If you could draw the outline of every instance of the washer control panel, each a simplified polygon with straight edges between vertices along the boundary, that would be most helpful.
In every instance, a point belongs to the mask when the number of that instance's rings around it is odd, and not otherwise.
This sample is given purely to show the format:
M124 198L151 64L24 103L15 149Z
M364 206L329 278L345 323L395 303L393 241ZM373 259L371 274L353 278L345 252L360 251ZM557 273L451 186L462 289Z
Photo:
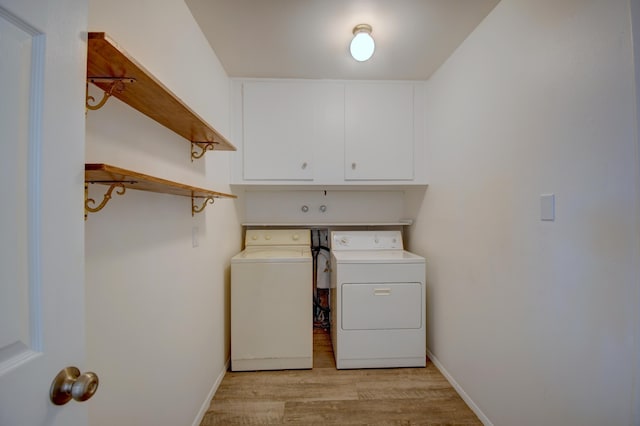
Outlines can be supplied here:
M382 250L403 249L403 243L401 231L332 231L332 250Z
M246 246L262 246L283 245L310 246L311 241L310 230L308 229L263 229L259 230L246 230L245 243Z

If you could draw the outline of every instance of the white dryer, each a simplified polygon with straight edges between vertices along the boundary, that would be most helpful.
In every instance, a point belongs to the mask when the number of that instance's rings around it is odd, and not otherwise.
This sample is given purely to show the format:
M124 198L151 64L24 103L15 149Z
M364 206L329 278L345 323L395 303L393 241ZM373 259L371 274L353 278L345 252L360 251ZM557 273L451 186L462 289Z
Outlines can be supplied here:
M313 368L313 295L312 257L310 247L310 231L301 229L287 230L246 230L245 249L231 259L231 371L295 369Z
M334 231L331 238L332 268L331 293L331 325L330 329L337 369L361 368L422 367L426 365L425 300L425 259L403 249L402 235L400 231Z

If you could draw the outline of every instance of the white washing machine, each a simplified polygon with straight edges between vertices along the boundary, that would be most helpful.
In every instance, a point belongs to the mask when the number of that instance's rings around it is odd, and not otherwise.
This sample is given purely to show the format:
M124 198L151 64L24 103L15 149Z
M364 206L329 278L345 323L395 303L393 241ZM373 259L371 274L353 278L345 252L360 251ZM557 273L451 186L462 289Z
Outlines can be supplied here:
M231 259L231 371L295 369L312 368L313 362L312 260L309 230L296 229L292 230L246 230L245 249Z
M400 231L333 231L332 236L331 325L330 329L337 369L361 368L422 367L426 365L425 304L425 259L403 249L402 235Z

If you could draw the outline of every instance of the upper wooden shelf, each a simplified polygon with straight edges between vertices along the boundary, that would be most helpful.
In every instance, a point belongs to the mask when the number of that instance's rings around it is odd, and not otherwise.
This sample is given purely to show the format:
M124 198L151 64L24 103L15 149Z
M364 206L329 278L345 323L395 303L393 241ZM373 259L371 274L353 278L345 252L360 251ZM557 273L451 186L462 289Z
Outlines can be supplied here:
M111 95L119 99L166 127L195 144L199 145L202 150L200 155L196 154L194 158L201 156L206 149L225 150L230 151L237 150L229 141L192 110L142 66L131 57L115 42L103 32L88 32L87 80Z
M85 183L95 183L110 186L101 203L94 207L97 203L93 200L88 198L89 194L85 193L85 219L87 213L101 210L111 198L111 193L115 189L119 195L124 194L126 188L191 197L192 201L192 214L202 211L207 203L213 203L213 198L237 198L237 196L196 187L128 170L105 164L86 163L85 168ZM201 206L196 205L196 201L202 202Z

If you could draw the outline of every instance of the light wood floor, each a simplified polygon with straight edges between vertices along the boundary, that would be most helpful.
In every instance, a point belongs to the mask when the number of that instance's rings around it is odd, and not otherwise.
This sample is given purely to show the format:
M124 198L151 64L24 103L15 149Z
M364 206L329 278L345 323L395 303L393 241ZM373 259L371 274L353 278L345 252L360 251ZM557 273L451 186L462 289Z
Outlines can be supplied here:
M321 330L314 331L314 366L312 370L295 370L252 372L227 372L200 426L217 425L395 425L480 425L482 424L433 364L428 360L426 368L336 370L329 335Z

